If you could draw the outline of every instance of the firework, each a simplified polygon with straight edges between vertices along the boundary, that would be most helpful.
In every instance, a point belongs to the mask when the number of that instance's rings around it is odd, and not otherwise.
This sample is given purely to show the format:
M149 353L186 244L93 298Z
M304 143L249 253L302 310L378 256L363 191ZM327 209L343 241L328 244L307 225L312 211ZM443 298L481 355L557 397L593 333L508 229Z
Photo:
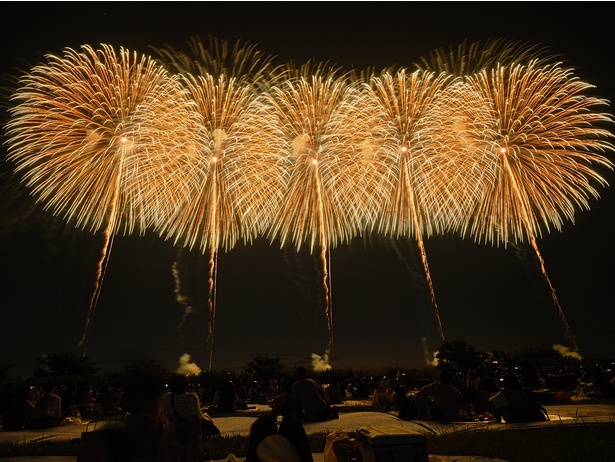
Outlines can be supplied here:
M574 220L607 183L600 171L615 167L605 154L615 150L608 129L614 118L602 110L607 101L589 96L592 86L576 78L572 70L560 66L545 47L503 40L464 43L455 48L437 50L417 64L417 72L389 69L379 73L369 70L360 75L326 64L274 67L272 57L238 41L233 47L211 38L208 45L194 37L188 55L167 46L157 50L161 62L104 44L99 51L83 45L81 52L66 48L62 56L46 55L46 61L22 76L12 97L11 118L7 125L9 158L34 196L49 210L79 228L103 233L105 241L86 330L90 324L115 234L141 232L152 228L175 244L209 254L210 347L213 341L218 250L265 235L273 241L320 251L331 356L333 345L329 250L365 232L416 238L441 333L444 338L422 239L451 232L495 245L529 240L539 258L543 274L550 284L535 239ZM570 331L552 286L552 297Z
M95 232L103 230L105 243L97 271L97 287L91 302L86 332L89 328L98 297L114 235L121 231L125 233L142 232L175 206L191 183L188 159L191 149L183 143L199 127L193 105L176 79L170 77L163 68L150 59L121 48L119 53L106 44L98 51L85 44L80 52L67 48L62 56L47 55L47 63L38 65L20 79L20 85L11 99L17 103L11 110L11 118L7 124L9 151L8 158L16 164L32 194L48 208L76 226ZM80 342L85 351L86 333Z
M153 203L166 205L166 211L187 188L180 183L169 185L171 174L189 170L184 168L185 160L183 140L198 127L193 105L179 84L149 58L137 56L122 48L118 54L108 45L97 51L86 45L81 53L67 48L63 56L47 55L48 63L36 66L20 79L20 87L11 98L17 104L11 108L11 119L7 124L9 159L17 165L16 171L24 174L24 180L35 196L54 212L80 228L95 232L113 223L112 232L132 233L146 230Z
M479 116L482 108L476 98L464 98L465 93L458 82L450 82L450 76L423 71L408 72L404 69L393 72L389 70L371 78L365 88L370 102L369 108L386 122L387 127L383 134L388 140L385 150L372 160L382 165L381 170L388 180L379 182L381 186L388 188L385 200L374 215L378 222L378 232L394 236L416 237L441 338L444 342L444 336L424 246L423 235L443 234L460 222L473 204L471 191L475 191L483 180L482 176L468 176L468 169L472 170L476 163L467 134L467 124L478 124L483 119ZM465 112L451 111L456 106L463 108Z
M421 206L430 203L429 198L417 195L419 184L426 180L428 173L418 171L421 165L437 165L430 157L433 140L426 129L427 125L424 114L429 112L430 101L436 98L446 79L433 79L428 75L418 72L408 76L404 70L400 70L396 75L386 72L380 77L373 77L368 87L369 95L372 99L377 113L381 113L384 119L390 123L390 128L386 133L394 138L397 143L391 143L391 151L377 160L389 165L388 171L392 172L393 179L382 183L391 185L391 200L387 201L379 215L381 222L381 230L399 235L414 235L417 241L442 342L445 338L442 327L424 247L422 235L425 227L430 232L432 226L430 220L431 215L419 210Z
M550 51L549 47L529 42L524 42L505 39L491 39L484 42L465 40L456 47L452 46L447 49L440 48L421 58L415 65L418 69L439 73L443 72L455 77L463 77L477 73L483 70L494 69L497 65L506 66L513 64L524 64L538 60L545 64L555 60L559 57Z
M377 195L381 190L375 187L380 180L370 158L378 152L377 140L372 134L382 123L360 103L361 95L345 76L336 69L323 66L309 68L311 72L307 75L308 65L297 69L293 76L263 95L257 102L264 143L261 149L279 157L279 164L284 167L282 179L284 200L272 220L269 235L272 240L279 239L282 247L289 241L299 249L306 244L312 252L319 248L322 268L326 310L329 327L329 345L327 350L332 356L332 322L330 300L330 274L328 253L330 248L348 241L362 230L366 223L366 218L384 198Z
M495 244L524 241L530 242L540 262L541 270L550 288L553 300L565 325L568 336L578 350L548 275L535 239L554 228L560 232L565 218L573 222L576 209L589 209L589 197L599 198L597 187L607 185L605 178L599 174L599 169L613 169L613 163L604 156L604 152L613 151L614 147L608 140L613 135L604 128L613 121L612 116L598 110L608 102L587 95L592 86L576 78L571 70L557 65L542 65L536 60L527 65L498 66L490 71L485 70L467 78L468 85L490 102L495 117L490 132L493 136L484 147L484 154L491 164L494 181L484 189L471 218L471 234L478 240Z
M158 55L160 62L166 66L171 73L199 76L210 75L216 77L224 76L228 79L234 79L239 86L249 85L259 89L268 87L273 79L282 77L288 70L287 66L278 66L274 64L275 56L265 54L254 44L237 41L231 46L228 41L222 40L210 36L206 43L199 37L192 37L187 43L189 52L180 51L168 45L158 48L152 47L153 51Z
M258 141L260 126L256 124L252 107L260 89L270 84L276 76L271 57L265 56L254 47L237 42L230 53L227 42L210 39L208 47L199 39L194 37L190 43L191 56L178 52L167 46L158 51L162 61L172 71L180 73L182 82L195 102L204 129L194 137L200 156L198 163L194 165L199 177L186 200L177 206L177 213L157 227L158 233L191 249L196 247L209 255L208 299L209 319L208 345L211 371L216 304L216 281L218 254L220 248L231 249L239 239L249 242L264 231L269 222L269 217L281 199L280 169L277 156L255 150L252 146L260 146Z
M307 244L312 252L315 247L332 246L349 241L363 229L366 215L376 207L378 191L371 189L379 181L373 168L369 168L370 158L377 150L374 132L382 123L359 105L360 95L342 76L337 76L333 71L326 74L317 72L310 77L298 76L274 87L258 101L266 143L263 149L284 153L283 157L285 178L284 203L272 220L271 239L279 238L282 245L291 241L298 249Z
M555 65L541 66L535 62L527 66L498 67L490 71L484 71L468 79L469 85L488 100L496 116L490 133L495 136L485 146L484 153L490 160L495 181L482 192L480 200L473 214L471 233L477 240L494 244L522 241L532 236L541 236L543 231L561 230L564 220L574 221L574 214L577 209L589 209L589 198L599 198L598 187L608 186L606 179L599 173L599 169L612 169L614 165L603 153L614 150L614 145L607 140L613 136L605 127L614 121L612 116L598 109L607 105L607 101L588 96L591 85L576 78L571 70Z

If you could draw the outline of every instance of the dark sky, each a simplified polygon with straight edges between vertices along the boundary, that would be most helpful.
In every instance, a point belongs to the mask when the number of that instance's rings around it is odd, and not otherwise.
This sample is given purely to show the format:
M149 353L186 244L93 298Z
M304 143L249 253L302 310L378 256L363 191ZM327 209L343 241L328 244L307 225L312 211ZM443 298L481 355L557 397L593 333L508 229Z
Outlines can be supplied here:
M1 59L6 71L23 60L36 63L42 53L103 43L147 53L150 46L170 45L182 49L192 35L252 43L281 61L330 60L348 68L410 66L434 49L460 44L464 39L506 38L544 44L565 57L579 77L597 86L598 95L612 101L614 66L612 17L608 2L58 2L3 2L0 8ZM11 166L3 165L0 216L0 364L16 363L13 374L29 376L41 354L77 350L91 296L103 238L73 228L32 206L10 171ZM312 354L324 355L328 332L321 297L318 255L294 252L261 240L219 254L213 369L241 369L256 355L280 357L285 365L310 364ZM448 341L461 338L481 350L518 350L556 344L572 347L532 252L526 245L496 248L452 235L428 238L425 245L443 328ZM338 247L331 252L332 297L334 336L333 367L424 367L424 347L431 353L441 345L414 241L373 239ZM178 250L152 233L145 236L116 237L86 351L102 368L111 369L137 359L153 359L172 369L186 352L199 367L207 369L206 324L198 312L182 325L183 307L176 299L172 265L180 260L186 269L182 275L188 295L198 300L207 290L206 259L195 252L178 257ZM612 190L606 187L600 200L591 200L591 211L578 211L574 223L537 241L548 273L580 351L586 359L615 357L615 304L613 287ZM611 184L615 174L607 172Z

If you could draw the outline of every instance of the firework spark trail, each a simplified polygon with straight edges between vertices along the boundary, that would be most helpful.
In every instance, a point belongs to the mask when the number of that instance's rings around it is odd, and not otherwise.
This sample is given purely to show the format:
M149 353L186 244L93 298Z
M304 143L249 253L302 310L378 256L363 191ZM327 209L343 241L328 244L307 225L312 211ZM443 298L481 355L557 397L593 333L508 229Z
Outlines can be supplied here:
M333 360L333 319L331 297L330 258L329 245L321 245L320 254L320 258L322 266L322 279L324 291L325 315L327 322L328 340L327 351ZM317 183L315 192L317 197L316 200L318 207L319 237L319 242L323 243L326 242L326 236L323 223L324 223L322 197L321 184Z
M471 232L475 239L496 244L529 240L539 259L542 273L548 282L553 300L563 321L569 340L577 347L567 321L547 273L536 242L536 237L541 235L543 226L548 232L552 227L560 231L565 217L574 222L574 208L589 209L588 197L599 198L595 185L606 186L607 182L592 165L612 170L615 165L602 154L615 148L608 140L612 135L603 127L614 120L610 114L591 111L596 107L608 105L606 101L587 96L585 92L593 87L575 77L571 70L557 65L540 65L539 60L526 65L499 66L491 71L484 70L478 74L468 77L467 82L488 100L497 116L491 131L495 138L484 148L492 164L495 181L484 190L472 217Z
M445 77L435 78L430 74L417 71L409 75L403 69L393 74L385 72L380 76L373 77L365 88L372 102L369 106L391 125L386 135L391 141L389 154L376 161L389 164L393 177L389 182L391 186L390 199L386 202L381 217L380 229L395 235L415 235L424 270L441 340L445 339L428 264L423 239L423 229L429 234L440 227L437 221L432 222L430 218L434 215L420 209L421 205L431 202L426 190L421 198L416 195L421 189L421 183L428 172L422 171L419 166L422 163L437 165L427 151L433 146L433 137L425 128L425 115L446 81Z
M537 60L544 64L555 61L559 56L551 52L549 47L535 43L500 38L483 41L471 41L467 39L458 45L434 50L426 56L420 58L419 62L415 63L415 67L421 70L438 73L443 72L454 77L465 77L484 70L494 69L497 65L506 66L513 64L525 64Z
M540 264L541 272L549 286L550 292L554 303L563 322L566 334L573 345L575 352L580 353L577 345L564 312L556 295L556 292L547 273L544 262L544 260L539 250L534 234L528 230L530 242L539 260ZM503 152L503 159L504 169L510 177L511 187L517 197L523 196L519 190L507 159ZM529 216L522 201L521 203L520 212L526 229L531 230L531 226Z
M114 226L116 225L117 201L119 194L119 182L116 184L113 199L110 205L110 215L108 224L103 233L103 244L101 252L101 257L98 262L96 270L95 286L93 294L91 298L85 324L82 335L78 343L78 347L82 350L83 357L86 357L88 341L92 322L102 288L102 285L108 264L115 233Z
M274 64L275 56L266 54L255 45L247 42L238 41L231 45L228 41L209 36L206 42L201 37L191 37L187 43L189 51L187 53L166 45L160 48L152 47L155 54L159 57L159 61L173 73L197 76L212 76L216 78L224 76L228 79L233 79L241 86L248 85L258 90L267 89L274 79L280 78L289 72L288 66L278 66Z
M195 168L200 177L192 186L190 197L178 206L176 215L158 228L160 234L191 249L195 247L209 254L208 289L207 303L209 316L208 331L209 371L213 361L213 345L217 300L216 285L219 247L231 250L239 239L250 243L256 235L264 233L270 222L271 212L281 198L277 161L278 156L265 156L251 148L261 127L255 126L251 111L252 103L258 94L256 88L263 89L280 74L272 65L272 58L258 51L255 46L236 43L230 53L227 42L210 39L208 47L197 37L189 41L190 55L179 52L168 46L157 51L163 64L172 70L181 74L181 79L195 103L202 120L203 130L195 135L194 143L201 158Z
M36 66L20 78L18 87L11 99L19 103L10 110L11 118L7 124L9 159L17 165L16 170L24 172L24 181L34 196L56 215L61 215L77 227L95 232L103 229L105 244L97 270L96 288L89 309L85 332L79 346L85 348L114 236L121 231L125 233L142 232L157 221L167 221L165 213L171 210L193 181L184 142L198 127L194 105L177 81L152 60L122 48L118 54L111 46L103 44L101 49L96 50L84 44L80 52L67 48L62 56L46 55L47 62Z
M210 250L209 273L208 284L209 289L208 294L208 310L209 314L208 327L208 346L209 356L208 371L212 371L213 357L214 336L217 302L217 292L216 288L217 282L218 252L216 248L212 246Z
M218 248L232 248L238 239L248 242L261 233L274 240L320 248L329 335L329 350L333 347L329 249L365 231L416 238L439 324L439 317L422 237L453 232L495 245L528 240L535 251L568 335L570 330L535 242L542 232L561 231L564 220L573 222L576 209L589 209L589 198L600 198L596 187L609 185L596 168L613 170L614 165L603 153L615 151L609 126L614 117L599 110L609 102L585 95L592 87L546 55L545 48L504 41L464 44L450 51L438 50L413 73L386 71L361 80L328 67L273 68L272 59L238 43L229 55L227 43L212 42L208 50L196 39L191 45L195 60L166 48L159 53L180 76L173 77L152 59L104 45L100 51L84 45L81 53L68 48L62 57L52 56L20 78L7 128L9 157L38 201L79 228L103 232L104 244L82 345L86 343L115 235L154 228L161 236L209 255L210 369L212 359Z
M328 353L333 351L332 315L329 262L329 249L342 242L348 242L362 229L368 215L377 209L377 201L384 201L382 189L378 189L380 179L370 156L378 152L371 130L379 128L382 124L368 111L357 104L360 93L335 69L324 66L315 68L310 76L303 67L297 74L274 86L257 101L263 144L257 147L263 152L284 153L279 162L285 169L282 175L282 201L271 222L269 236L273 240L280 238L281 246L292 241L298 249L307 244L312 252L318 246L322 268L322 279L325 296L325 312L328 328Z

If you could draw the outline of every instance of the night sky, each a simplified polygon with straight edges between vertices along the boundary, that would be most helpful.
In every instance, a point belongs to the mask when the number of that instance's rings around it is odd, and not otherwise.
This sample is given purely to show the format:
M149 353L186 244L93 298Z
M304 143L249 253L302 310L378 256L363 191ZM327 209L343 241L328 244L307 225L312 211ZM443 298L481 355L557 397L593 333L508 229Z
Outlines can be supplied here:
M16 74L22 60L36 64L44 53L58 53L65 47L105 44L151 54L150 46L170 45L183 50L191 36L248 42L283 62L331 61L347 68L410 66L431 51L470 40L505 38L547 45L576 69L576 76L597 86L596 94L612 102L614 69L612 16L608 2L180 2L3 2L0 7L1 59L5 71ZM78 230L46 212L29 197L12 172L12 165L3 164L1 173L0 236L0 364L16 364L11 373L29 377L41 354L77 351L94 285L96 264L101 251L102 236ZM173 370L185 352L204 370L210 361L206 350L207 328L202 301L207 291L207 256L175 248L152 232L143 236L116 236L88 342L87 355L106 371L140 359L152 359ZM324 355L328 339L317 256L260 240L219 254L217 286L217 312L212 368L240 370L257 355L277 357L290 367L311 362L311 354ZM331 250L331 262L334 353L331 365L342 368L420 367L441 344L422 269L414 241L368 236ZM482 351L502 350L513 351L558 344L573 348L530 247L525 244L499 248L451 235L426 239L426 252L446 340L461 338ZM538 247L581 354L588 360L615 357L615 307L612 264L615 253L612 231L613 190L602 188L600 200L591 200L591 211L578 211L574 222L538 239ZM173 262L181 262L184 295L190 296L196 312L183 321L184 306L176 299ZM615 173L606 171L607 181L615 183Z

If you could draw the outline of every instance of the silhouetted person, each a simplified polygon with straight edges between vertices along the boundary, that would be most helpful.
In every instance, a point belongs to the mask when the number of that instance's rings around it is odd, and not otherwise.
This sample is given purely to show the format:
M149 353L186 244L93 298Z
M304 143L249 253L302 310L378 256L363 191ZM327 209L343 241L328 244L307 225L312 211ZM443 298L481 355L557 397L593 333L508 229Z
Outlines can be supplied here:
M320 422L330 420L337 417L330 405L325 398L323 389L314 380L307 377L307 369L302 366L298 366L295 372L296 380L291 387L290 396L293 408L293 414L297 416L300 420L307 422Z
M30 387L25 385L17 387L15 394L15 399L10 403L2 416L3 431L17 431L23 429L29 422L31 418L33 410L33 404L29 401Z
M509 373L502 377L500 390L490 398L492 413L499 423L503 417L506 423L521 422L528 422L532 421L532 417L531 402L526 392L524 391L520 382L515 374Z
M55 394L55 385L51 382L47 382L42 385L43 394L35 401L32 413L32 417L28 425L28 428L47 428L59 426L62 418L61 413L61 399L59 395Z
M483 372L480 377L475 395L474 404L476 414L484 414L491 411L489 400L493 395L497 393L500 389L495 379L491 373Z
M123 396L123 405L126 412L126 425L116 449L118 453L117 458L112 458L108 460L120 460L124 459L131 462L174 462L179 461L180 451L174 426L169 418L163 414L162 410L164 395L162 384L155 380L145 378L144 382L129 385Z
M612 383L608 379L604 371L600 365L595 364L590 367L591 374L591 378L593 387L593 392L590 392L589 396L596 397L611 398L615 397L615 388Z
M215 412L234 412L236 409L236 404L237 396L234 384L229 376L225 376L221 382L216 392L214 400L215 408Z
M440 421L447 421L452 422L460 420L459 414L462 410L470 420L474 420L472 412L462 394L453 384L453 375L447 371L442 371L439 376L439 380L426 385L419 390L415 395L417 407L418 418L428 420L432 419Z
M79 412L82 419L88 420L100 417L102 413L101 409L97 406L94 394L89 381L83 381L76 390L74 404Z
M170 391L164 396L163 409L163 414L171 420L175 428L176 436L180 449L180 460L183 462L191 462L199 460L198 440L201 434L201 428L200 424L201 416L200 400L196 393L188 391L189 380L184 374L178 374L171 379L170 384Z
M537 369L533 366L527 361L522 362L522 371L521 378L522 386L530 390L535 390L539 389L544 388L544 386L540 379Z
M331 379L328 383L325 393L325 399L331 404L343 404L342 392L339 380L335 379Z
M293 413L292 403L290 397L290 390L295 380L295 377L291 375L285 375L282 379L278 388L279 394L272 399L270 403L272 410L272 414L275 418L279 415L284 416Z
M118 405L118 400L114 389L108 384L103 384L100 389L96 397L96 403L99 407L103 413L108 415L115 414L121 412L121 409Z
M2 416L7 409L8 409L9 405L15 401L15 394L17 386L16 386L15 382L8 382L0 393L0 416Z
M58 393L61 398L62 412L62 417L81 417L76 405L76 394L77 388L75 382L70 382Z
M284 416L280 425L278 433L286 437L295 447L298 451L302 462L313 462L313 456L310 447L308 438L302 423L298 418L298 417L292 414Z
M246 455L245 462L260 462L257 453L258 446L266 436L277 433L277 427L275 418L271 414L267 414L258 417L251 425L248 440L248 445Z

